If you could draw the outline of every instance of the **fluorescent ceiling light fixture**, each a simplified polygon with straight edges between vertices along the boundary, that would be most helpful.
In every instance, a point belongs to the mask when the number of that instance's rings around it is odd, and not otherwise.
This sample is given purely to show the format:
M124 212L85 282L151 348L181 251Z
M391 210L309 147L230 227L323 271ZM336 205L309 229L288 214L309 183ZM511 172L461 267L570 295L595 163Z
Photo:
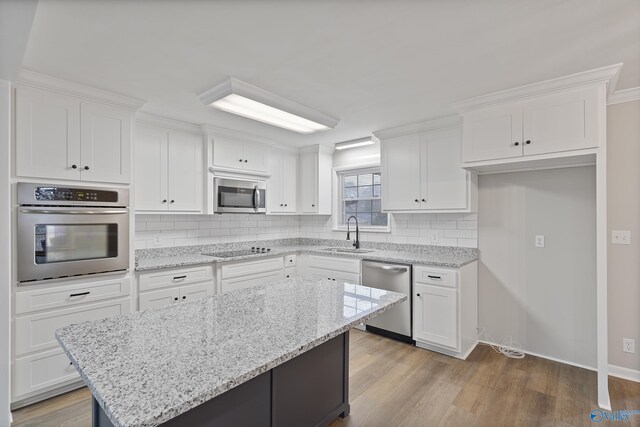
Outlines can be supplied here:
M205 104L224 111L300 133L307 134L334 128L339 122L339 120L320 112L241 81L234 78L230 78L221 84L199 95L200 100Z
M352 148L362 146L371 145L378 141L378 139L374 137L366 137L363 138L342 142L335 144L335 149L340 150Z

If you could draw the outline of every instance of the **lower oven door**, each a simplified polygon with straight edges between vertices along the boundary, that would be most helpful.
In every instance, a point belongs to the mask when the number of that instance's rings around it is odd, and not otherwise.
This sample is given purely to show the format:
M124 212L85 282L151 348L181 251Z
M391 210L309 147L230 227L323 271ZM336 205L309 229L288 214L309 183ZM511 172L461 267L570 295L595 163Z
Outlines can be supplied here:
M22 282L124 270L129 269L129 210L125 208L81 208L59 207L19 207L17 219L18 281Z

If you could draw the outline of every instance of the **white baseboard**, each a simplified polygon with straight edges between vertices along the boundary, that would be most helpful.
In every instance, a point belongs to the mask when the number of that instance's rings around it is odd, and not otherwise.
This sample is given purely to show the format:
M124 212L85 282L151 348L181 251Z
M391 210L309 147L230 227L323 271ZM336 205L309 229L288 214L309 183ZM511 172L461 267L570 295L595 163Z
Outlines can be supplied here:
M525 354L546 359L565 364L585 369L592 371L597 371L596 367L589 366L561 359L545 355L529 351L523 349L519 349ZM477 341L482 344L490 345L499 346L500 344L490 342L482 340Z
M636 382L640 382L640 371L622 367L614 365L609 365L608 367L609 375L627 380Z

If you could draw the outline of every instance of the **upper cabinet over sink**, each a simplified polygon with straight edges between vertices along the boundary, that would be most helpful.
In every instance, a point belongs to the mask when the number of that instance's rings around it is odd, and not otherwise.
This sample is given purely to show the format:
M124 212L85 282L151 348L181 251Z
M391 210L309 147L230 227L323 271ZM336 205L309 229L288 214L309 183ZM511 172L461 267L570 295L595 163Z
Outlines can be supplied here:
M382 199L382 207L385 212L474 212L477 204L477 177L460 167L461 149L461 136L459 118L453 117L419 123L385 131L376 132L376 136L381 139Z
M464 167L480 173L524 169L534 167L550 167L593 162L595 158L595 150L604 145L607 92L611 90L610 83L618 73L621 65L620 64L478 97L456 103L454 107L461 113L463 121L463 142L462 159Z
M44 178L128 184L131 180L131 145L133 112L142 105L141 101L30 72L24 71L16 83L15 96L16 138L16 175L20 177Z

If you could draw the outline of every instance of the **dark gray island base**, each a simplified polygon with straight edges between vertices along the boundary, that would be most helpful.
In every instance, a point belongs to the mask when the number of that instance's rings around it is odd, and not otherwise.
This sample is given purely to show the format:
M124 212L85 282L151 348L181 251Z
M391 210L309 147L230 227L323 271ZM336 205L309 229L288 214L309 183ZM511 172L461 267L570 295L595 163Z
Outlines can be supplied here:
M343 418L349 415L350 407L348 401L348 367L349 333L348 331L214 398L162 424L167 427L188 426L192 427L217 426L267 427L312 426L325 426L339 416ZM110 427L114 426L95 399L92 399L93 427Z

